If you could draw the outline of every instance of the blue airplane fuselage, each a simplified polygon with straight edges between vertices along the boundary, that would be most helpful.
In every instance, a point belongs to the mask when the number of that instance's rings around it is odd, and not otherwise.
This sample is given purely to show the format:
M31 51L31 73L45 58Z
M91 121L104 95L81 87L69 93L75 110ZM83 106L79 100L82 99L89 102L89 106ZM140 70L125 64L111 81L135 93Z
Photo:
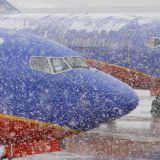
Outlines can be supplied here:
M6 16L0 17L0 26L5 27L31 32L49 39L54 40L61 43L77 52L86 58L98 60L126 67L151 76L158 78L160 77L160 46L159 42L160 36L160 19L152 17L148 18L142 17L117 16L97 15L57 15L25 15L16 15ZM157 38L158 40L158 44L154 46L152 44L152 38ZM13 25L9 25L10 22Z
M68 133L77 133L80 131L84 131L89 130L98 126L102 123L124 116L136 107L138 103L138 98L134 92L129 86L118 80L96 69L84 66L75 68L70 67L65 71L57 73L48 72L45 67L47 66L51 69L51 65L57 65L57 62L50 65L50 59L61 59L65 65L69 65L64 58L77 57L77 53L57 43L23 32L17 32L12 30L0 29L0 102L1 100L0 109L0 130L6 126L7 130L5 133L6 137L1 136L0 140L4 143L6 143L11 140L23 139L27 137L21 137L24 130L28 133L28 138L31 138L30 134L33 135L32 131L36 131L32 125L37 125L53 128L54 131L48 133L47 130L43 134L43 138L49 136L54 136L60 138L64 137ZM39 60L35 60L35 65L41 68L44 71L34 69L31 59L35 57L44 60L46 57L49 61L45 66L46 61L42 61L39 66ZM9 138L7 135L13 132L19 134ZM30 128L24 127L29 124ZM38 133L41 128L38 128ZM58 69L62 68L60 65ZM4 122L9 121L8 124Z

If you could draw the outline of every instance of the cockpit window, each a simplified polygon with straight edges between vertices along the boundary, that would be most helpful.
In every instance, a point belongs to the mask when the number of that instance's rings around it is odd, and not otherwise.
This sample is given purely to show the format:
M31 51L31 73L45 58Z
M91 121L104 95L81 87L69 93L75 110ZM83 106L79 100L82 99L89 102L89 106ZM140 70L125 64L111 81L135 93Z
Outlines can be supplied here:
M55 73L59 73L65 71L76 68L87 68L89 67L87 63L80 57L53 57L37 56L33 57L35 56L31 57L30 62L31 67L34 69L45 72L55 74Z
M30 63L32 68L36 69L37 70L49 73L51 73L51 71L48 61L47 57L31 57Z
M72 68L88 68L88 66L86 62L80 57L67 57L69 58L65 58L65 59L67 62L71 67Z
M60 58L50 58L51 64L54 72L56 73L64 71L69 69L69 66L65 63L64 59Z
M160 46L160 37L151 37L147 39L146 42L147 45L152 48Z

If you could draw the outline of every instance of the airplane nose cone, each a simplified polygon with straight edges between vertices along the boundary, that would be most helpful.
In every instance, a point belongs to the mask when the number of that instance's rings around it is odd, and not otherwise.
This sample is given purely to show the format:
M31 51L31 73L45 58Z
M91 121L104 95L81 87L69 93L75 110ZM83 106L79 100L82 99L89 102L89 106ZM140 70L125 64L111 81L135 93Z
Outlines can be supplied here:
M115 86L114 90L109 90L112 92L104 93L102 92L98 97L99 101L101 101L100 105L95 108L95 111L96 109L99 116L99 117L95 118L99 121L99 123L109 122L108 121L114 120L123 116L124 116L130 112L135 109L139 102L139 99L135 92L128 86L118 81L119 85L121 85L122 86L117 86L117 89ZM107 87L106 90L108 89ZM116 83L116 80L115 81Z
M87 71L83 73L83 78L79 78L79 85L84 87L85 89L79 98L79 102L77 105L78 109L76 109L71 113L73 114L68 114L68 121L67 126L78 130L83 131L89 130L96 127L102 123L110 121L116 119L125 115L134 109L138 104L139 100L136 94L131 87L120 81L115 78L100 71L98 71L94 69L90 69L90 71Z
M95 101L94 103L96 107L94 107L94 109L95 113L96 113L93 121L95 121L99 123L105 123L114 120L123 116L124 116L130 112L135 109L139 102L139 99L134 90L127 85L120 81L112 77L108 78L111 80L110 83L111 81L110 85L105 85L105 83L101 83L103 84L103 90L105 90L105 92L103 91L99 91L98 95L95 95L95 98L93 97Z

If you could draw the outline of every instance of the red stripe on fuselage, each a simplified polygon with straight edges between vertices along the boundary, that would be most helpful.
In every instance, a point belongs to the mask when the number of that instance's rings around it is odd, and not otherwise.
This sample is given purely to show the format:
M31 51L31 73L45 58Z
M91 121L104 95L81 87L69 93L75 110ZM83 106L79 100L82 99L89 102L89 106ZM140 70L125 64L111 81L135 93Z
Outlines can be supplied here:
M47 126L43 125L43 121L42 124L41 126L41 124L29 122L21 120L22 119L21 117L18 121L18 118L14 119L13 116L8 115L8 118L5 114L6 117L4 117L0 116L0 143L3 144L14 144L27 142L31 142L35 140L37 141L44 140L48 140L54 138L61 139L67 136L74 135L72 134L77 134L78 132L77 133L71 130L67 129L65 130L57 127ZM33 119L32 121L34 121Z
M117 78L128 84L134 88L139 89L146 89L150 90L156 85L157 88L160 88L160 83L157 82L160 81L159 78L156 78L151 76L134 70L124 67L122 67L117 65L106 63L108 62L99 61L91 59L86 59L86 60L91 66L95 67L100 70Z
M35 142L22 143L10 145L6 145L4 149L4 152L3 157L6 158L25 157L23 156L38 154L52 152L61 151L61 144L60 140L56 139L50 139L52 140L38 141L39 142L33 141Z

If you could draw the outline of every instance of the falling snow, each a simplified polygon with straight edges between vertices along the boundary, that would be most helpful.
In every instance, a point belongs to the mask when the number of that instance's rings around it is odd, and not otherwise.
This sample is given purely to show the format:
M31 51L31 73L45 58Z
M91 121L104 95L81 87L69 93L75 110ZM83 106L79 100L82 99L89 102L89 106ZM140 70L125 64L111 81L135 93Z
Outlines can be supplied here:
M146 18L137 16L114 15L98 14L79 14L75 15L67 14L57 14L53 15L43 14L12 14L3 15L6 13L21 13L17 9L12 6L6 1L0 0L0 20L0 109L0 141L2 145L0 147L0 156L3 156L4 146L7 144L12 146L21 144L25 145L31 143L31 153L35 155L38 151L48 152L53 151L51 146L47 140L64 140L65 148L60 152L47 153L38 155L28 156L24 153L22 158L14 158L25 160L33 159L35 160L48 159L74 159L99 160L103 159L118 160L128 159L135 160L147 160L149 159L158 160L160 156L160 137L159 112L156 108L160 106L160 97L151 97L149 90L152 90L152 94L159 92L160 80L160 53L159 49L160 43L160 19L151 17ZM134 91L131 87L143 89ZM41 141L45 141L43 146Z

